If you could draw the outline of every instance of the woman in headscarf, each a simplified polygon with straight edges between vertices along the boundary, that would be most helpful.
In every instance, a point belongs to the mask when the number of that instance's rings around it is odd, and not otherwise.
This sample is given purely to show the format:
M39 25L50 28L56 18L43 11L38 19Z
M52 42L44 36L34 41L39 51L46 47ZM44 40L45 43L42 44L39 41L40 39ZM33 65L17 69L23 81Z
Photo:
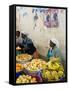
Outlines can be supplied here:
M48 49L47 58L49 61L51 57L59 57L61 61L62 60L63 62L63 57L61 52L59 48L59 43L57 39L54 38L49 41L50 48Z

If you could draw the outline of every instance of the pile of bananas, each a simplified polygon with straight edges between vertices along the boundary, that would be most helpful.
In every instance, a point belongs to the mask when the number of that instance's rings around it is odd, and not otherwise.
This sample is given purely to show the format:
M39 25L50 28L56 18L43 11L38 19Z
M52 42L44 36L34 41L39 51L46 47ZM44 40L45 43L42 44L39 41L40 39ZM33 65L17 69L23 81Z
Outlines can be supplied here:
M60 80L60 78L64 77L64 72L62 71L53 71L47 70L43 70L42 72L42 76L43 78L48 80L49 81L55 80L56 81Z
M33 59L32 61L27 63L24 65L26 69L32 72L32 71L36 71L47 68L47 64L44 60L40 59Z
M53 58L55 57L51 58L49 62L47 63L48 65L48 69L54 70L58 70L60 66L60 59L58 58Z
M32 77L28 75L21 75L17 78L16 82L17 84L26 83L37 83L37 81L35 77Z
M48 68L42 71L42 77L48 80L48 81L52 81L53 80L57 81L61 78L64 77L64 70L63 66L59 63L59 58L52 58L48 63L47 62Z

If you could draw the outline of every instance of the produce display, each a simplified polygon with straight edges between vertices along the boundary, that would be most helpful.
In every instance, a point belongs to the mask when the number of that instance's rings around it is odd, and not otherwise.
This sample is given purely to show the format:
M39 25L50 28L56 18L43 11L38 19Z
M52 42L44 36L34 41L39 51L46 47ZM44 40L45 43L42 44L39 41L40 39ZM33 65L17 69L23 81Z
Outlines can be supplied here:
M16 72L18 72L24 69L24 66L22 64L16 63Z
M32 57L32 56L28 54L20 54L16 56L16 61L27 61L33 58Z
M22 70L25 71L23 70L28 70L26 72L28 73L23 72L22 74L17 77L16 82L17 83L37 83L38 82L37 78L38 76L39 80L41 80L41 82L56 81L60 81L62 77L63 79L65 76L64 72L64 68L62 64L60 64L60 59L58 58L54 58L54 57L49 60L51 61L46 62L46 61L42 59L37 59L39 58L35 59L31 59L33 60L27 62L23 64L17 63L16 66L16 72L18 72ZM31 56L27 54L21 54L17 56L17 59L22 60L26 60L31 58ZM27 55L27 59L26 57Z
M35 77L32 77L28 75L21 75L17 78L16 82L17 84L22 83L37 83L37 81Z
M32 61L25 64L25 68L28 70L32 72L33 71L37 71L47 68L47 64L44 60L40 59L33 59Z
M58 58L51 58L49 62L48 63L48 69L54 70L58 70L60 65L60 59Z
M64 72L62 71L53 71L47 70L43 70L42 73L42 77L47 80L50 81L59 81L60 79L60 78L64 77Z
M48 68L42 71L42 77L47 80L50 81L54 80L52 81L56 80L54 81L59 81L60 79L60 78L64 77L64 70L63 66L59 63L59 58L51 58L53 59L49 61L48 64Z

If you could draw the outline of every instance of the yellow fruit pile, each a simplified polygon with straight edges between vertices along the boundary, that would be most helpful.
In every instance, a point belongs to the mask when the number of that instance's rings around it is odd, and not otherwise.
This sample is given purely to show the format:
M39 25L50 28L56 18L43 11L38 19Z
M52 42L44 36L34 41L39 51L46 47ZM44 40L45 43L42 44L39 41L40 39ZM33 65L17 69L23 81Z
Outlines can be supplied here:
M59 60L60 62L59 58L53 58L55 57L51 58L49 62L48 63L48 69L54 70L58 70L60 66Z
M47 63L41 59L33 59L32 61L25 64L25 68L28 70L33 71L37 71L43 69L45 69L47 67Z
M48 80L49 81L56 80L56 81L63 77L64 77L64 70L63 66L59 63L59 58L53 58L47 63L48 67L48 68L42 71L42 77Z
M42 72L42 76L43 78L48 80L49 81L56 80L57 82L60 78L64 77L64 72L62 71L55 71L43 70Z
M21 83L19 84L24 83L37 83L37 81L35 77L32 77L28 75L21 75L17 78L16 82L17 84Z

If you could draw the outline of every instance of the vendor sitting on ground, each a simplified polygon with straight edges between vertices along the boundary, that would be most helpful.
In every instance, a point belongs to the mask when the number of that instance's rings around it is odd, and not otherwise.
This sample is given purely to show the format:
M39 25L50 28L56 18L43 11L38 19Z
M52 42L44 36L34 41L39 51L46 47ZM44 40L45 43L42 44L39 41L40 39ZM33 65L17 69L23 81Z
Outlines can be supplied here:
M59 57L60 59L61 61L62 59L61 63L63 61L63 57L59 48L59 44L58 40L54 39L51 39L49 43L50 47L48 50L47 57L47 58L49 61L51 57Z
M34 56L34 58L37 58L38 57L38 53L31 39L27 37L27 35L22 33L21 36L23 40L22 43L24 53L27 53Z

